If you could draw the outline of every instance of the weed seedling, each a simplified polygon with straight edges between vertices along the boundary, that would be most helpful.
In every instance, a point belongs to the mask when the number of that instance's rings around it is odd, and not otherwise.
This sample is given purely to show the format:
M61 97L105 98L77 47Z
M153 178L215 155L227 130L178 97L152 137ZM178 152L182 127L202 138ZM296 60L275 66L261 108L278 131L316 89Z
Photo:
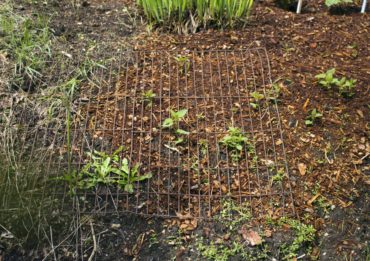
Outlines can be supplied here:
M151 90L147 90L149 91L143 92L142 96L143 102L147 103L147 106L151 106L155 97L156 97L156 94Z
M343 96L344 97L349 98L353 96L354 94L354 88L355 90L357 80L353 79L351 79L347 80L344 76L340 81L338 81L337 85L339 89L339 94Z
M272 176L272 181L273 183L277 183L280 184L283 180L285 176L285 172L283 168L282 168L278 170L275 175Z
M118 176L118 180L116 182L123 190L129 193L133 193L133 183L135 182L139 182L144 180L149 179L152 177L152 173L147 173L143 175L139 175L139 169L140 165L139 163L135 164L132 168L130 168L128 160L125 158L123 158L120 163L120 167L117 167L112 170L113 174L114 173Z
M272 84L272 88L268 91L268 95L267 99L272 102L277 101L281 94L281 88L278 83L277 84L276 82Z
M227 199L227 200L222 201L222 209L217 217L217 218L221 223L227 227L229 231L234 231L240 228L243 224L247 223L251 219L251 215L248 203L246 202L241 203L243 204L238 205L232 200L231 199Z
M180 71L183 73L188 72L190 68L190 61L188 57L184 56L179 56L175 57L175 59L177 62L180 68Z
M181 109L183 110L176 111L170 110L170 117L165 119L163 123L162 124L162 128L167 128L171 129L176 125L183 120L187 113L187 109ZM181 129L176 129L176 133L182 135L186 135L190 134L186 131Z
M90 161L84 166L80 172L75 171L71 171L59 180L65 180L70 186L70 190L74 192L74 189L91 189L99 184L108 185L117 185L127 192L132 193L133 191L133 183L145 180L151 178L153 174L149 173L143 175L139 175L139 171L140 163L136 163L131 169L129 165L129 161L125 158L120 159L119 154L123 149L123 147L119 147L114 153L110 155L104 152L95 151L92 153L87 153L90 157Z
M318 81L319 84L324 88L328 90L332 88L333 85L337 84L338 80L338 79L334 77L335 71L336 71L335 68L331 68L333 69L330 69L324 73L316 75L315 77Z
M244 145L248 144L248 138L243 134L239 128L231 127L229 127L228 132L228 134L221 139L220 143L225 146L230 150L232 154L231 155L234 161L238 161Z
M290 219L286 218L281 218L279 221L279 225L287 225L291 227L295 233L295 237L292 243L288 245L286 244L282 245L283 260L292 260L296 258L298 252L305 244L309 244L313 242L315 238L315 234L316 232L315 228L311 225L307 225L302 223L297 220Z
M319 84L328 90L337 85L339 94L343 96L344 97L349 98L353 96L354 94L353 90L356 86L356 84L357 80L353 79L347 79L346 77L342 77L341 79L334 77L335 71L335 69L333 68L322 74L316 75L316 79L320 80L319 81Z
M266 97L264 95L256 91L251 93L251 97L253 98L253 102L250 103L250 105L251 105L253 109L258 109L260 106L260 101Z
M316 109L311 110L306 118L305 122L306 126L313 126L314 123L321 119L323 115L315 108Z

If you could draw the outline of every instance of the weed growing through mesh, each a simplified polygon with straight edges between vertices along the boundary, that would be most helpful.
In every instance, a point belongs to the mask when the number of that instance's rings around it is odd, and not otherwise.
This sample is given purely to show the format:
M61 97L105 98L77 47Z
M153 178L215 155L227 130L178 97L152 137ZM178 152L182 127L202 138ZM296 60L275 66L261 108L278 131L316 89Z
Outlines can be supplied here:
M144 103L146 103L148 107L152 106L152 104L156 95L153 91L154 90L149 90L142 93L142 99Z
M127 158L121 158L119 155L123 149L122 146L111 155L104 152L95 151L92 153L88 153L90 160L79 172L73 171L64 175L61 179L68 182L71 192L73 192L77 189L89 189L97 186L98 185L116 185L128 193L133 193L134 189L134 183L148 179L152 177L152 173L146 173L142 175L139 174L140 162L132 166L131 165Z
M190 61L188 57L186 56L178 56L176 57L175 58L175 59L177 62L179 66L180 70L181 73L185 73L189 71L190 67Z
M253 109L258 109L260 106L260 101L264 99L265 97L264 95L256 91L250 94L253 99L253 100L254 101L249 104L251 105Z
M253 146L250 143L248 137L244 135L240 129L235 127L229 127L227 135L226 135L219 141L222 145L226 146L231 153L232 160L235 162L239 161L240 158L243 151L244 146L247 145L248 147L248 151L252 151Z

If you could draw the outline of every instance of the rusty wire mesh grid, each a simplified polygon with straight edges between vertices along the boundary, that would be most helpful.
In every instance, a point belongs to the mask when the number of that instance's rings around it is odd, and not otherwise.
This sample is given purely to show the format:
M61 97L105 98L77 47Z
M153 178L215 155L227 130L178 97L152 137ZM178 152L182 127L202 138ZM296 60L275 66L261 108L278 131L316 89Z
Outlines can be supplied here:
M121 145L127 149L121 152L121 157L127 157L131 165L140 164L139 173L152 173L153 177L147 181L135 183L135 193L131 195L116 188L99 187L94 193L85 193L84 199L94 197L94 205L90 199L81 204L81 211L98 212L120 211L167 217L176 216L176 213L189 214L194 217L211 217L220 210L222 200L228 198L241 202L248 201L252 213L257 217L266 215L279 216L295 213L289 183L289 178L279 114L276 102L273 98L275 94L271 81L269 63L266 51L262 48L249 50L172 52L164 51L139 51L130 53L120 67L116 83L109 80L97 86L85 86L83 93L84 104L79 107L79 117L75 124L81 128L74 131L73 143L80 162L74 162L80 166L88 161L84 155L84 151L94 149L111 153ZM240 128L248 140L248 145L244 147L239 160L235 162L229 149L220 143L230 126ZM170 110L177 111L182 109L187 109L187 117L176 126L190 133L180 144L175 144L178 137L173 130L162 128L163 121L170 116ZM150 105L144 98L143 94L151 90L155 95ZM259 101L252 97L254 93L264 94L264 98ZM284 176L281 181L276 180L278 175Z
M61 203L61 211L77 211L78 215L86 213L102 214L128 212L159 217L175 217L179 213L198 218L212 218L219 212L225 199L231 199L238 203L247 202L253 217L294 215L294 207L289 180L289 172L286 159L280 119L271 77L267 51L263 48L243 50L180 51L134 51L126 52L115 58L109 69L101 67L93 72L94 79L81 87L80 98L72 104L72 120L70 136L63 124L32 125L34 121L28 120L26 124L16 123L8 125L16 129L17 137L12 140L12 146L22 148L13 162L24 162L27 169L38 170L31 186L42 188L35 190L32 197L47 194ZM72 201L67 184L55 179L65 174L68 169L79 170L92 159L86 154L95 150L111 153L121 146L125 147L119 157L128 159L131 165L140 164L139 174L152 173L152 178L134 184L134 193L128 193L115 186L101 186L87 190L78 190ZM238 127L248 139L248 144L240 151L239 160L233 159L232 151L219 142L227 135L229 126ZM190 133L182 136L184 141L176 145L177 135L174 130L161 128L164 120L170 116L170 109L175 111L187 108L187 116L175 126ZM155 95L149 105L143 94L151 90ZM68 163L67 142L70 138L71 144L71 156L72 162ZM259 101L252 97L254 93L263 94L264 98ZM27 109L21 113L27 114ZM42 183L46 186L36 186Z

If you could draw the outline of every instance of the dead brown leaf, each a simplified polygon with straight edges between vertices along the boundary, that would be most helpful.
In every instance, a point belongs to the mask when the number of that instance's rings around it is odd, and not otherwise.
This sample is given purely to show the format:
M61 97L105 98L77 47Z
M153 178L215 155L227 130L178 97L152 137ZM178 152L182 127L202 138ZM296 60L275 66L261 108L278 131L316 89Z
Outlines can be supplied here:
M193 216L189 213L183 214L179 212L176 212L176 215L180 220L193 219Z
M242 236L244 240L248 241L251 246L253 246L258 245L262 243L262 239L259 234L255 231L250 229L251 230L247 230L244 225L239 231L239 232Z
M299 163L298 165L298 169L301 175L304 176L306 174L307 166L303 163Z

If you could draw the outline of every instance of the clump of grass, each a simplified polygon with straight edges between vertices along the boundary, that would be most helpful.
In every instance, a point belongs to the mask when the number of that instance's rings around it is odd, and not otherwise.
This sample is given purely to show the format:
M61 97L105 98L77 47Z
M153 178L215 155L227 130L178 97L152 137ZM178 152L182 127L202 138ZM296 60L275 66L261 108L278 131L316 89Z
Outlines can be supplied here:
M12 7L9 3L0 4L0 29L1 27L0 49L4 49L14 62L14 69L13 78L11 82L11 86L17 88L21 88L24 90L31 90L39 80L42 79L42 72L46 65L49 57L51 57L51 42L52 36L49 29L49 19L43 16L38 15L35 17L30 18L18 16L12 12Z
M167 25L171 23L184 24L191 24L195 27L200 26L214 25L221 26L227 25L228 26L232 26L237 22L249 16L253 4L253 0L227 0L229 1L221 0L164 0L160 1L156 0L138 0L137 2L140 7L142 7L145 14L150 22L158 24L165 24Z

